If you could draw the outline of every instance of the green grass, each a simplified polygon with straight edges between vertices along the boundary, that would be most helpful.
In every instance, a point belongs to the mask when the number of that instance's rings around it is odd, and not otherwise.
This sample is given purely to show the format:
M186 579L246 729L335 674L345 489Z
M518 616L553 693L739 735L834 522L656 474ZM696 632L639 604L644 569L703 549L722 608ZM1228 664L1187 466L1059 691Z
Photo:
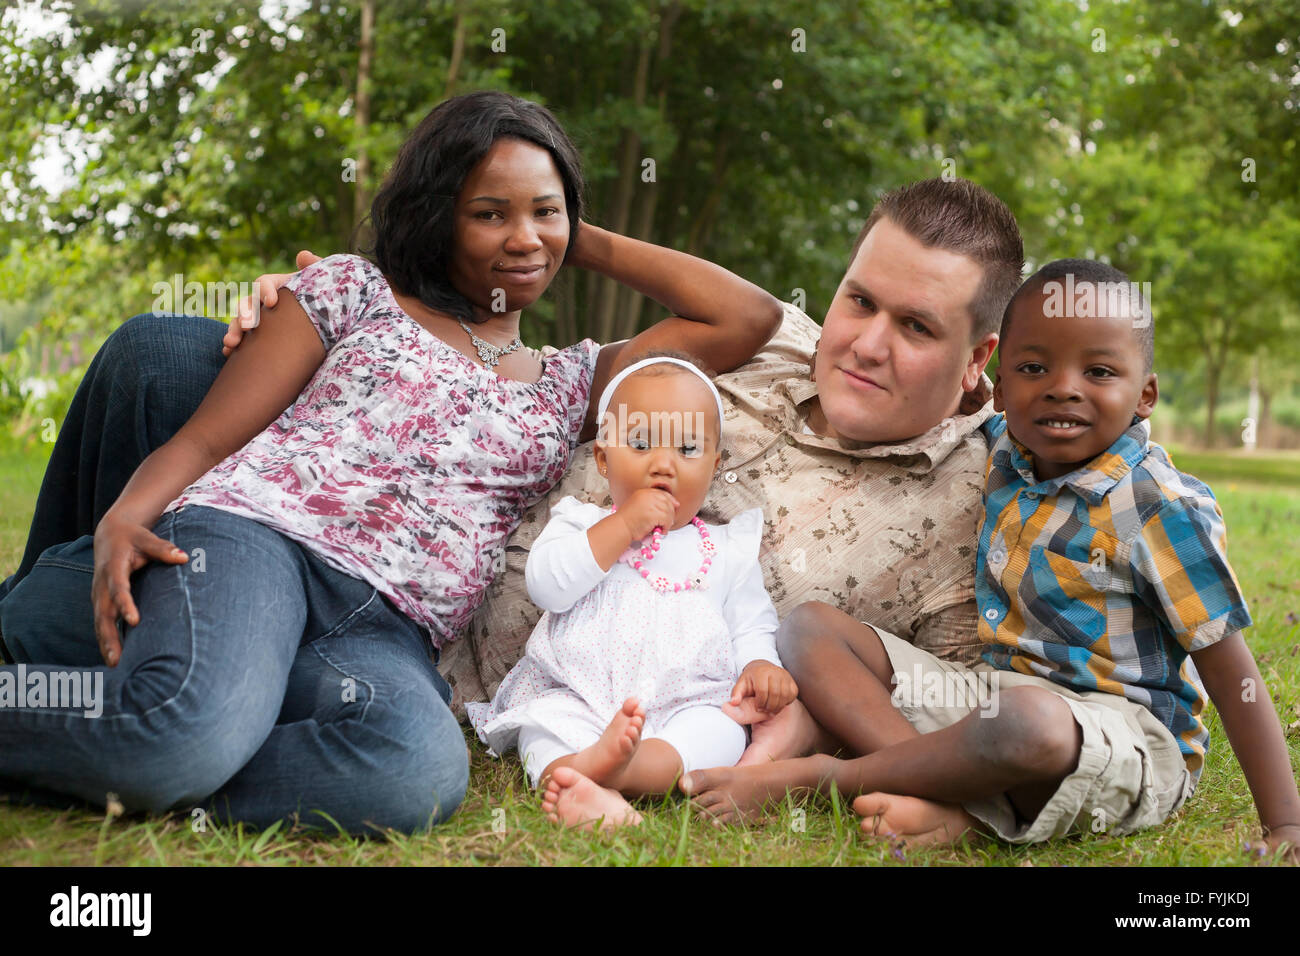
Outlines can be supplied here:
M111 817L90 811L0 807L0 865L502 865L973 865L1028 866L1239 865L1255 861L1241 847L1257 836L1258 821L1248 790L1211 706L1209 724L1214 743L1196 795L1167 825L1123 838L1091 834L1027 848L990 843L967 847L899 850L858 839L854 815L841 801L816 797L788 801L767 823L718 830L694 818L683 801L672 797L642 803L645 825L611 834L574 833L551 826L539 812L517 759L492 760L471 737L471 790L454 818L427 834L370 840L280 827L261 832L244 827L193 829L188 815ZM1227 516L1231 559L1251 603L1256 625L1247 636L1285 724L1300 723L1300 552L1295 547L1295 530L1300 527L1300 456L1209 456L1176 453L1178 466L1211 482ZM20 555L47 450L0 450L0 569L11 570ZM1300 765L1300 735L1293 729L1288 736L1293 766Z

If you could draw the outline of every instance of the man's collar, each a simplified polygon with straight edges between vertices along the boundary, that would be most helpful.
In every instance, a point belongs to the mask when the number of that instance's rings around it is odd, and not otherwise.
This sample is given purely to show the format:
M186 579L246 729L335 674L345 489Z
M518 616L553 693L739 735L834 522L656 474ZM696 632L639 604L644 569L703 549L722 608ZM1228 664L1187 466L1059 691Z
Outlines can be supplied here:
M1135 416L1131 425L1107 450L1078 469L1056 478L1039 481L1034 474L1032 453L1006 430L997 441L992 449L995 466L1016 472L1034 492L1046 496L1055 495L1068 486L1092 505L1097 504L1147 456L1150 440L1150 423Z
M811 410L808 406L818 393L816 384L808 378L791 379L778 386L791 402L786 427L794 439L805 446L835 451L856 458L886 458L901 459L900 464L919 473L928 472L937 466L971 433L993 415L991 403L992 385L988 377L982 374L976 388L964 394L956 414L941 421L921 435L900 442L884 443L864 442L804 434L803 427Z

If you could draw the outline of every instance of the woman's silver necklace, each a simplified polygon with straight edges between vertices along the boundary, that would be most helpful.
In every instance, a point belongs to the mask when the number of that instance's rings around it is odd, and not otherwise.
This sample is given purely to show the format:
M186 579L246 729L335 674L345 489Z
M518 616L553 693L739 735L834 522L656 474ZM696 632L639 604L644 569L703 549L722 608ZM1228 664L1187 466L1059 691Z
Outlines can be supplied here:
M470 337L472 343L476 349L481 361L489 368L495 368L502 357L522 347L522 341L517 335L513 341L503 347L495 346L477 336L463 320L458 320L460 325Z

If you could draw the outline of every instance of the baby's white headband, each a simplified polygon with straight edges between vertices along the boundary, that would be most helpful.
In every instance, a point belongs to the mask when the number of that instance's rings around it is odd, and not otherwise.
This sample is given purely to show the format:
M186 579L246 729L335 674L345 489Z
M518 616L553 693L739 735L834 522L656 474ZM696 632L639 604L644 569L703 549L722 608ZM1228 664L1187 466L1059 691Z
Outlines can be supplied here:
M665 356L648 358L634 363L617 374L609 383L601 394L598 405L597 428L602 428L608 405L619 384L633 373L649 365L660 363L667 363L677 365L693 373L707 385L715 401L719 418L720 430L724 416L722 400L718 391L711 380L696 366L680 359Z

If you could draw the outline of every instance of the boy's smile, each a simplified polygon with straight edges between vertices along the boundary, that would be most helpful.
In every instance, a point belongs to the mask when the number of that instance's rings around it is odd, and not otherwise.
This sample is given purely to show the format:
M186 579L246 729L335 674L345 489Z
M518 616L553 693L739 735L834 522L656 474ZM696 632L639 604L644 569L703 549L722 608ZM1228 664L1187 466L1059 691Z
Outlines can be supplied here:
M1115 314L1052 317L1044 314L1045 293L1040 289L1017 298L1007 339L1000 344L1000 363L994 391L995 410L1005 411L1009 433L1033 453L1035 474L1041 480L1058 477L1085 465L1110 447L1129 427L1134 417L1148 419L1158 398L1157 376L1147 370L1131 316L1122 308Z

